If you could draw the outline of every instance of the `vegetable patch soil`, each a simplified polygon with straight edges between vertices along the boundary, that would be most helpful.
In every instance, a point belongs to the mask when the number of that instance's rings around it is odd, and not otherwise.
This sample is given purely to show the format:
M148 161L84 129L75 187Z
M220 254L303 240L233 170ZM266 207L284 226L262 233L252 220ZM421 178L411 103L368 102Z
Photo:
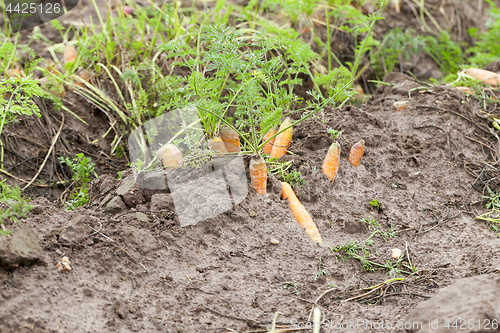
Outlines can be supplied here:
M438 292L464 278L482 275L480 282L486 285L499 266L498 237L490 226L474 218L484 210L483 187L472 175L477 165L497 157L497 142L492 138L486 121L478 117L479 104L456 89L440 86L422 90L411 77L393 73L384 80L390 84L380 86L368 104L325 110L314 119L303 122L294 129L291 153L281 159L293 161L291 171L300 171L305 183L294 190L317 225L325 245L321 247L312 242L293 217L287 201L281 199L279 177L270 176L266 195L258 195L251 187L243 201L224 213L190 226L180 227L170 190L142 190L130 169L118 180L115 174L104 174L92 182L89 205L70 212L42 197L34 199L35 208L21 222L35 232L42 248L39 262L10 269L0 268L0 332L265 332L278 311L277 328L305 328L314 302L321 307L324 325L347 325L341 331L403 332L405 322L428 319L414 315L419 303L431 301ZM332 141L327 128L343 131L338 141L341 146L340 170L332 184L321 172L321 164ZM347 160L350 147L361 139L365 140L365 153L358 168L354 168ZM65 256L70 260L72 270L59 272L55 265ZM469 313L482 312L481 302L469 301ZM410 102L404 110L396 111L392 103L406 100ZM400 262L390 256L393 248L403 250ZM441 297L438 305L443 311L454 306ZM387 326L377 329L365 325L382 322ZM369 204L373 199L381 203L378 209ZM207 194L207 205L218 199ZM356 328L348 325L351 320L363 325ZM322 328L327 333L335 328Z

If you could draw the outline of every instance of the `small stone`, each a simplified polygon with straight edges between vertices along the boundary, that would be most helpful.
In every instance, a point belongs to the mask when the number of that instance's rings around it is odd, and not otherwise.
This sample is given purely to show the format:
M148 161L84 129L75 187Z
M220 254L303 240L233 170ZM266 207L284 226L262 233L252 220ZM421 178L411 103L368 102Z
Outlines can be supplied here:
M407 106L409 102L407 101L395 101L393 105L396 110L396 111L400 111L404 110Z
M134 175L129 175L124 179L119 187L116 191L116 194L119 195L124 195L130 191L135 184L135 179Z
M113 309L121 319L125 319L127 316L129 312L129 310L127 306L120 300L117 300L113 305Z
M270 242L270 243L274 245L278 245L279 244L279 240L275 239L271 239Z
M138 212L135 214L137 219L141 221L146 223L149 222L149 219L147 215L141 212Z
M165 175L163 170L158 170L156 171L148 171L139 173L137 179L137 184L140 188L144 189L155 190L164 190L168 187L166 187Z
M115 214L126 210L126 207L122 200L120 196L115 196L106 206L104 210L104 211L108 213Z
M69 221L61 230L59 234L59 242L67 246L74 247L81 245L83 245L83 243L87 238L88 233L90 229L85 223L88 218L84 215L79 215Z
M397 259L401 256L402 252L400 249L396 248L393 248L391 252L391 256L396 259Z
M0 236L0 265L7 269L12 269L17 267L20 265L29 265L39 260L42 253L42 249L37 236L30 228L22 224L17 223L12 225L11 229L12 233L6 236Z
M102 200L102 201L98 204L102 207L106 205L113 197L114 196L113 193L108 193Z

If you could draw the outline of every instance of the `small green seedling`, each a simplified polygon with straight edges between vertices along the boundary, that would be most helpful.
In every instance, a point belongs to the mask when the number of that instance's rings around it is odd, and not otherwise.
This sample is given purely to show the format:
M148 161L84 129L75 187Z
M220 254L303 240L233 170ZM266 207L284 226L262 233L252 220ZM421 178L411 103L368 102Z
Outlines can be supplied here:
M320 262L318 266L318 271L314 279L315 281L321 276L325 276L330 273L325 269L322 266L322 261L320 256Z
M375 227L379 227L380 228L381 226L376 220L369 216L368 216L364 218L359 220L359 222L361 222L365 223L369 226L373 227L375 230Z
M297 282L289 281L283 283L283 288L289 291L293 294L297 296L300 296L300 291L299 287L301 284Z
M343 130L339 131L340 130L335 130L329 127L328 129L327 127L327 133L330 134L334 142L335 140L336 142L336 140L343 132Z
M22 197L20 188L17 186L13 187L9 185L5 184L5 180L0 181L0 182L0 202L6 205L5 209L0 208L0 225L3 224L4 219L8 219L9 218L16 222L19 222L18 217L26 217L26 214L34 207L28 203L28 199ZM0 235L6 235L11 233L10 231L4 230L2 225L0 229Z
M293 171L289 173L287 173L285 172L283 176L283 180L291 185L292 187L296 185L301 186L303 186L305 182L305 181L300 171Z
M73 190L69 197L69 201L66 202L70 209L74 209L87 204L89 200L88 193L88 189L92 176L98 177L94 170L95 166L89 157L85 157L84 153L80 153L73 159L60 157L60 162L69 166L73 174L72 176L73 184Z
M371 206L378 210L380 212L382 210L381 205L381 203L376 199L372 199L369 204Z

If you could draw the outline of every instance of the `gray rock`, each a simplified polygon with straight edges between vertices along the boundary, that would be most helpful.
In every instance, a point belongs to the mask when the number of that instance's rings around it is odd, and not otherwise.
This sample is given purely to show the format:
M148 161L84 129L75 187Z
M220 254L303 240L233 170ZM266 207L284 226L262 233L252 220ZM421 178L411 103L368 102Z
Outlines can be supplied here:
M102 201L100 201L99 205L102 207L104 207L114 196L115 195L111 192L107 194Z
M8 235L0 235L0 266L1 266L7 269L13 269L21 265L29 265L39 260L42 253L42 249L37 236L28 226L22 224L16 223L11 226L10 230L12 233Z
M125 203L127 207L131 208L136 207L136 206L145 202L145 198L141 189L135 184L134 185L130 190L130 191L123 195L122 198L123 202Z
M165 174L163 170L155 170L157 171L140 172L137 178L137 184L140 188L144 189L157 190L163 190L167 189L166 184L165 178Z
M126 210L127 209L120 196L115 196L106 206L104 210L105 212L113 214L119 213Z
M169 210L174 211L175 209L174 203L171 194L162 193L160 194L155 194L151 197L151 201L150 210L153 211Z
M136 183L134 175L130 175L124 179L122 183L116 191L116 194L121 196L123 201L127 207L132 208L139 204L145 203L145 198L142 190Z
M92 180L90 184L88 194L89 192L89 198L90 200L94 200L97 196L109 190L116 184L117 184L117 181L114 176L113 176L109 174L104 174L95 179Z
M420 303L418 305L413 312L405 321L406 323L422 323L422 325L418 327L414 324L412 328L406 330L410 332L428 333L455 332L500 332L499 326L492 326L492 319L500 319L500 280L483 275L467 278L461 279L448 286L441 289L430 299ZM459 329L451 327L456 319ZM488 323L489 329L485 329ZM461 322L462 319L466 320Z
M121 184L116 191L116 194L121 196L126 194L126 193L130 191L135 184L135 179L134 175L129 175L123 180Z
M125 319L127 316L129 312L129 308L125 303L120 300L117 300L113 305L113 309L121 319Z
M137 219L143 222L149 222L149 219L147 215L141 212L138 212L135 214Z
M89 219L84 215L79 215L69 221L61 230L59 234L59 242L67 246L74 247L81 245L87 239L88 233L90 229L85 222Z

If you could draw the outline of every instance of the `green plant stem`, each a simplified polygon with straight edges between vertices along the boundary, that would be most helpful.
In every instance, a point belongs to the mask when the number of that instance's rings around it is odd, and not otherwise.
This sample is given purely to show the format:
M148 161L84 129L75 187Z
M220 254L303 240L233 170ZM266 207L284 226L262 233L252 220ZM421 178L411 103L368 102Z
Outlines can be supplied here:
M325 9L325 13L327 29L327 41L328 59L328 70L330 73L332 69L331 56L331 40L329 18L329 14L328 9Z
M6 118L10 108L12 101L13 95L14 97L20 88L19 84L11 95L8 102L3 114L2 119L0 123L0 135L2 133ZM4 162L4 147L3 142L0 138L0 169L4 169L3 160Z
M345 85L333 96L327 99L319 105L316 106L316 110L311 111L307 115L296 121L289 126L278 132L266 141L256 147L249 142L246 138L244 134L237 129L230 123L225 119L209 110L204 110L207 112L217 117L221 121L238 133L239 136L243 138L243 139L251 148L255 155L258 151L258 150L275 137L291 127L303 121L311 116L315 113L320 110L327 105L339 94L349 86L352 82L352 80ZM347 97L339 106L339 108L343 106L349 99Z
M367 41L372 33L375 23L380 15L381 9L382 11L382 6L380 6L376 14L374 15L368 31L366 34L366 36L363 40L362 44L356 57L354 65L352 69L351 74L353 78L356 77L356 72L360 62L361 58L364 53L364 50L366 46Z

